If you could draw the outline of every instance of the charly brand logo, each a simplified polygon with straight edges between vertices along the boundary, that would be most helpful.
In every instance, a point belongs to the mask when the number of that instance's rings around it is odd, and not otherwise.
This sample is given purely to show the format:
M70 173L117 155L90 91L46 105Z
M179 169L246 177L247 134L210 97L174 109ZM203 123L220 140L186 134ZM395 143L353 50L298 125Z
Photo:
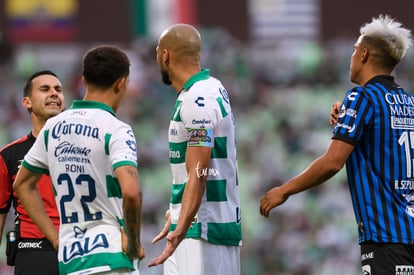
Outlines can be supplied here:
M357 95L358 95L358 92L351 92L347 97L349 101L354 101L355 100Z
M51 134L54 139L59 139L63 135L73 135L71 134L79 135L87 137L91 137L95 139L99 139L99 130L97 127L93 127L88 125L77 123L67 123L64 119L63 121L59 121L52 129L52 133Z
M204 97L198 97L195 101L195 102L199 107L203 107L205 106L204 99L205 101Z
M128 136L129 135L131 138L135 138L134 134L132 130L129 130L126 132Z

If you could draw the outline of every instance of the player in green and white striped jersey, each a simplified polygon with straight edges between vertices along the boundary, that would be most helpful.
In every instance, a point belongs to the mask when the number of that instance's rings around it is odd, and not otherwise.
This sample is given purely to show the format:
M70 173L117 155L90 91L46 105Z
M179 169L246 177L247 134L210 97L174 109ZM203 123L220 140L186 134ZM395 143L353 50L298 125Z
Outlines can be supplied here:
M144 253L140 238L141 203L141 193L139 185L137 167L137 150L135 138L131 127L117 118L115 113L126 91L130 63L125 53L112 46L99 46L88 51L83 60L83 78L86 89L85 100L75 100L70 108L47 122L32 148L25 157L15 183L15 190L31 218L55 247L59 246L58 256L60 274L139 274L138 260L144 258ZM36 191L35 183L42 172L50 173L61 220L58 239L57 233L46 214Z
M237 173L235 133L234 121L228 93L219 80L210 76L209 70L201 70L199 63L201 43L200 35L194 27L184 24L170 26L161 36L157 48L157 60L161 70L164 83L169 84L179 93L173 112L169 128L169 156L173 179L169 211L170 219L170 231L167 236L167 245L162 254L151 262L150 267L164 262L164 274L197 274L201 275L240 274L240 247L242 239L241 232L240 200Z

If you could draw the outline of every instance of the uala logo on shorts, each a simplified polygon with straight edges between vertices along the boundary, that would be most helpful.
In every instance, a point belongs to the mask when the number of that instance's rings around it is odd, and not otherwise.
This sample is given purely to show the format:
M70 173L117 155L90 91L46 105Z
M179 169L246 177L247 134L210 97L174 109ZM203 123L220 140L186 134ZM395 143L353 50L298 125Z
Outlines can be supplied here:
M105 235L106 234L101 233L94 236L88 237L83 238L64 246L63 249L63 262L66 263L72 259L76 257L81 257L88 254L92 252L96 249L101 248L105 249L109 247L109 242Z

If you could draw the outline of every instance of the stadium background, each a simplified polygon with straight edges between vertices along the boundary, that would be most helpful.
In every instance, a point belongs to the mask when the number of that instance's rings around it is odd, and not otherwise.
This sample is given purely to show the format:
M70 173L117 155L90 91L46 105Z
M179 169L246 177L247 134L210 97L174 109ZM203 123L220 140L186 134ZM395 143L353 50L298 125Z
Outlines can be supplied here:
M203 37L202 66L211 69L213 75L220 78L229 91L236 119L243 220L242 275L268 275L359 274L359 248L357 244L355 224L344 172L341 172L327 183L308 192L292 197L286 204L272 212L270 220L259 217L258 208L259 199L267 189L280 183L299 172L324 150L332 134L327 118L332 101L341 100L346 90L353 86L348 79L349 58L361 24L380 14L389 14L414 30L414 21L406 0L380 1L284 0L83 0L0 0L0 146L27 133L31 127L29 117L20 104L24 79L35 70L48 68L57 72L64 86L67 106L76 98L82 98L83 92L80 82L81 58L86 49L100 43L115 44L127 51L132 61L131 78L128 95L118 115L133 126L138 140L140 155L140 173L144 196L143 239L147 255L142 264L142 274L162 274L161 267L146 269L147 262L163 250L164 242L151 246L150 241L163 226L163 214L168 205L170 186L167 147L167 127L176 94L162 84L155 58L155 48L160 32L171 23L181 22L193 24L200 28ZM413 90L414 56L412 48L395 73L399 82L409 90ZM0 248L0 275L12 274L12 270L5 265L5 239ZM13 226L10 218L5 230Z

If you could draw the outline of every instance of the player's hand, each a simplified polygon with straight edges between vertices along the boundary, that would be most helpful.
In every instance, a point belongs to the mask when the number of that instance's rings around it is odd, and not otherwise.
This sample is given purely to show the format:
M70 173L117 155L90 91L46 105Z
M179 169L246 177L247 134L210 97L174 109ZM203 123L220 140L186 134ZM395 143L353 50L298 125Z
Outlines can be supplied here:
M169 229L171 223L170 212L168 209L165 214L165 224L163 228L159 234L152 239L152 244L154 244L165 237L166 236L167 236Z
M337 122L341 105L342 104L339 100L332 105L332 106L330 110L330 114L329 123L331 125L335 125Z
M284 195L280 187L275 187L270 190L261 198L260 205L260 214L265 217L269 217L269 214L271 210L275 207L284 203L288 198L288 196Z
M136 258L140 260L141 260L145 257L145 253L144 248L142 244L141 244L138 246L137 253L134 258Z
M182 239L181 240L175 232L176 231L172 231L168 233L166 238L167 242L166 246L163 252L156 258L151 261L148 266L151 267L159 265L164 263L174 252L178 246Z
M145 253L144 248L141 244L141 243L137 245L134 247L130 247L130 245L128 242L128 237L123 227L121 227L121 234L122 248L123 252L127 254L128 255L130 259L137 259L141 260L145 257Z

